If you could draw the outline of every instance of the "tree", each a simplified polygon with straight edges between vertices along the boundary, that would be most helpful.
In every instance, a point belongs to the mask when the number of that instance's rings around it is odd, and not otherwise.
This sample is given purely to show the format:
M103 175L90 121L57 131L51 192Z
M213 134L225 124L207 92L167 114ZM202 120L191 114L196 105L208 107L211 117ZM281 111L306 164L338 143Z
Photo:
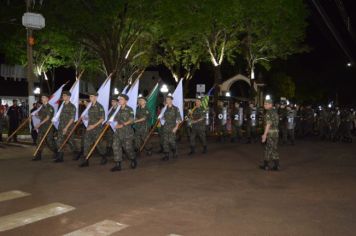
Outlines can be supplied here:
M272 76L271 84L270 82L270 88L272 93L275 98L285 97L289 99L293 99L295 96L295 92L296 88L294 80L289 76L283 73L277 73Z

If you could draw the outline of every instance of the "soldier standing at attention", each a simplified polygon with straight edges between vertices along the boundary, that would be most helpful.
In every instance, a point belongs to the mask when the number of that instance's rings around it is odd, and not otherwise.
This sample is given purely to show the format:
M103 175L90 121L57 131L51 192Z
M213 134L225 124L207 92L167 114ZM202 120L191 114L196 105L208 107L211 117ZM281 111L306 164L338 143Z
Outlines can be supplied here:
M264 117L264 132L262 136L262 143L266 143L265 148L264 161L260 168L264 170L270 170L269 163L272 159L273 165L272 170L277 171L280 169L279 162L279 156L277 151L278 145L279 134L278 133L278 127L279 119L277 111L273 107L273 103L271 98L267 97L264 103L264 107L266 111Z
M58 133L56 145L57 145L57 151L64 141L66 139L67 135L73 127L74 122L76 114L76 109L75 105L70 102L70 98L71 94L69 91L64 91L62 94L63 103L63 107L59 118ZM68 143L73 153L77 153L77 149L74 143L73 137L72 135L68 141ZM54 162L58 163L63 161L63 159L64 153L62 149L61 151L57 152L56 158Z
M51 121L54 115L54 108L48 103L49 99L49 97L47 94L43 94L41 97L42 104L41 108L38 112L37 116L39 117L40 121L40 123L35 126L35 129L38 130L37 144L38 146L48 129L51 123ZM53 133L53 129L51 129L47 135L46 139L46 143L52 152L57 153L57 148L54 140ZM38 151L37 154L32 160L35 161L41 160L41 154L43 150L44 146L43 144Z
M203 146L203 153L207 153L206 137L206 133L205 129L206 129L205 121L206 113L201 106L201 98L198 98L195 102L195 106L192 110L190 114L191 123L192 131L190 137L190 150L191 148L189 155L193 155L195 152L195 145L196 137L198 136Z
M141 147L143 144L149 132L149 124L151 117L151 115L146 105L147 101L147 99L146 98L142 96L138 98L138 101L139 105L136 110L136 120L134 121L135 125L135 149L139 152ZM144 149L145 149L147 155L149 156L153 153L151 151L152 147L146 145Z
M224 102L219 101L218 104L217 124L217 129L218 141L222 143L225 142L225 138L227 134L227 126L226 128L227 122L227 109L226 104L222 103Z
M176 150L177 152L176 143L176 133L182 120L179 109L175 106L173 104L173 96L170 94L168 94L165 99L166 103L166 109L163 115L164 120L164 124L162 125L163 147L164 157L161 159L164 161L169 161L169 156L171 150L174 158L176 157Z
M115 115L114 121L117 122L116 128L116 132L114 134L113 145L115 166L111 170L112 172L121 170L121 164L123 157L123 150L126 154L131 161L130 167L134 170L137 166L137 161L135 155L133 143L134 136L134 132L132 126L134 119L134 113L131 107L127 106L127 102L130 98L125 94L121 94L119 97L119 102L120 108L119 112Z
M108 156L112 156L113 154L113 147L112 149L113 143L113 135L114 133L112 129L108 129L105 134L104 137L105 142L106 140L106 155ZM109 112L108 119L110 119L115 112L118 106L118 99L114 96L112 96L111 99L111 107Z
M253 102L250 102L249 107L247 108L245 120L247 121L246 133L247 139L247 143L251 143L251 139L252 140L255 142L257 142L257 121L258 119L257 114L257 110Z
M98 94L97 92L93 92L89 94L89 98L91 103L88 113L88 125L86 129L83 137L84 145L83 153L85 158L88 154L92 146L98 138L102 129L102 124L105 119L105 112L103 106L97 102L97 98ZM96 147L102 157L101 162L102 165L106 164L107 160L105 154L105 149L101 141ZM88 167L90 161L85 159L78 167Z

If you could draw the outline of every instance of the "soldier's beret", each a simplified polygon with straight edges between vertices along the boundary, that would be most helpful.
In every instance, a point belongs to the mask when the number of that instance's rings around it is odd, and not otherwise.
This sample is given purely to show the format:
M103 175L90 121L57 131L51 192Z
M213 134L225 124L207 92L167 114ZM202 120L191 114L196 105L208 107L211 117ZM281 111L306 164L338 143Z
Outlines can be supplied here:
M89 92L88 95L91 96L98 96L98 93L94 91L95 92Z
M69 91L63 91L62 94L63 95L71 96L71 92Z
M201 102L202 98L201 95L200 97L199 95L196 99L196 100L200 100Z
M173 95L170 93L168 93L166 97L167 98L171 98L173 101Z
M45 93L42 93L41 96L42 98L43 96L49 98L50 97L49 94Z
M273 103L272 99L265 99L264 103L269 104L273 104Z
M112 95L110 98L111 102L113 100L118 101L118 97L116 95Z
M120 98L121 97L125 99L127 102L129 100L129 96L128 96L125 94L120 94L118 97Z

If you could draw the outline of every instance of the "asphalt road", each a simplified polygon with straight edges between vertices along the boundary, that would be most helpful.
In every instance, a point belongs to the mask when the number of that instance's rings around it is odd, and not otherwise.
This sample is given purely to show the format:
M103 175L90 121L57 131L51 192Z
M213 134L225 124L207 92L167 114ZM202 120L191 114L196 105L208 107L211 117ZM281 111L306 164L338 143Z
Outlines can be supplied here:
M129 169L129 163L125 161L123 171L111 173L112 162L104 166L99 165L99 158L92 158L89 168L82 169L77 167L78 162L70 160L71 156L67 155L64 163L58 164L52 163L50 153L46 152L42 161L36 162L30 161L35 147L21 146L7 146L0 148L0 235L62 235L78 230L75 235L150 235L158 236L163 235L346 235L356 235L356 144L339 144L309 140L298 142L296 146L288 146L280 147L281 164L282 168L281 172L267 172L256 168L263 154L263 146L259 144L219 144L211 142L207 155L197 154L192 157L188 156L188 145L184 143L179 145L179 158L165 162L160 161L160 155L156 154L150 157L140 157L138 169L133 170ZM52 203L64 204L48 210ZM27 195L17 197L23 193Z

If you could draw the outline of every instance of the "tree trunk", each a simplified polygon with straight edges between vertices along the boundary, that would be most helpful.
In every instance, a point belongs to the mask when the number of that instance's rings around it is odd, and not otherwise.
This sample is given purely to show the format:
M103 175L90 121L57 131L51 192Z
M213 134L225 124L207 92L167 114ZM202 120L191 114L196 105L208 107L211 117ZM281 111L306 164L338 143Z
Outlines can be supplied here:
M191 80L184 80L184 89L183 87L184 91L184 97L187 97L188 96L189 88L189 87Z
M214 95L214 102L213 104L215 112L217 112L218 105L218 101L220 90L220 86L222 82L222 76L221 69L221 65L217 65L219 66L214 66L214 84L215 88Z

